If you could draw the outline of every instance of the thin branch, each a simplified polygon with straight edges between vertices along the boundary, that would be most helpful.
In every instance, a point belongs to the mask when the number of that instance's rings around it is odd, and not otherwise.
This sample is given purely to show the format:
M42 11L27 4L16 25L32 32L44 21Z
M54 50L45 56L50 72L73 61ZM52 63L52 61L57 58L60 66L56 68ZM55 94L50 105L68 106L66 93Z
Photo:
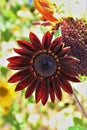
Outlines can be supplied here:
M77 96L75 91L73 89L73 93L76 103L78 103L79 107L83 113L86 118L87 118L87 114L82 105Z

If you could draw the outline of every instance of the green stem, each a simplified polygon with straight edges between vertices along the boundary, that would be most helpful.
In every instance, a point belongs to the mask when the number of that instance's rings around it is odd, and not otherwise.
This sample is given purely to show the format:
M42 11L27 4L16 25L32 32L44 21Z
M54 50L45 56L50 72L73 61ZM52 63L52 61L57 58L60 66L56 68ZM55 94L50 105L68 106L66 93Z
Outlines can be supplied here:
M82 105L77 96L75 91L73 89L73 93L76 103L78 103L79 107L83 113L86 118L87 118L87 114Z

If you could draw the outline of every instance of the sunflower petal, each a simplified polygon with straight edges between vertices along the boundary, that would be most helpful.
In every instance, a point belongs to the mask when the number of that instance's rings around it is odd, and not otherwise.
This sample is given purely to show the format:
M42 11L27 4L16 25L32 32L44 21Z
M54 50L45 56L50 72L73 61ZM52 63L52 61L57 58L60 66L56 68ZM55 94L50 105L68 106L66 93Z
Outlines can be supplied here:
M25 49L20 49L14 48L14 51L22 56L31 57L32 57L32 51L28 51Z
M40 101L41 97L41 91L40 87L42 86L39 85L36 90L35 97L35 102L38 103Z
M62 40L62 37L61 36L57 38L51 43L50 48L50 50L54 50L55 47L61 44Z
M47 84L45 80L43 80L43 92L41 96L41 100L43 105L45 105L48 99L48 97L49 93Z
M32 75L33 74L31 74L27 76L18 83L16 87L15 91L19 91L27 87L34 78Z
M7 59L10 63L9 63L7 67L13 69L13 70L17 69L18 70L25 69L26 66L26 69L29 68L31 59L30 57L26 57L18 56L13 56L15 57L11 57Z
M17 42L21 48L26 49L28 52L28 50L34 52L35 50L35 49L32 44L31 44L28 42L24 40L17 40Z
M47 81L47 83L49 91L51 101L54 102L55 101L55 97L54 88L53 89L51 78L48 78Z
M13 70L24 70L29 68L30 67L29 63L22 63L24 64L20 63L15 63L17 64L13 63L10 63L6 66L9 68Z
M60 72L66 75L71 77L78 76L78 74L74 67L70 67L68 64L68 66L64 66L64 68L62 65Z
M50 89L50 97L52 102L54 103L55 99L55 96L53 86L51 84Z
M59 75L59 79L61 84L62 89L68 93L71 94L73 93L73 91L72 87L69 82L65 79L64 79L63 75Z
M57 54L62 50L63 44L61 44L59 45L55 47L54 47L53 51L55 55L59 55Z
M52 83L54 90L55 93L58 99L61 101L62 97L62 93L61 90L60 85L55 78L54 78L52 82Z
M35 89L36 88L38 87L39 81L38 79L34 79L29 85L29 86L26 91L25 96L26 98L30 97L33 92Z
M71 49L70 47L66 47L62 49L62 51L57 55L60 57L62 57L66 55Z
M71 63L75 64L73 63L79 63L80 61L80 60L74 57L70 56L64 56L66 57L61 57L60 59L60 63L65 64L73 64Z
M42 39L42 43L43 49L47 49L46 50L49 48L52 38L52 34L50 32L46 32L43 37Z
M79 77L74 77L63 74L64 78L67 80L75 82L82 82L77 78Z
M41 80L40 82L37 88L36 87L35 98L37 104L39 101L40 101L42 93L43 93L43 82Z
M11 57L7 59L8 61L16 64L17 62L17 64L24 63L26 64L28 61L28 60L32 59L29 57L17 56L13 56L15 57Z
M29 65L25 65L23 64L17 65L13 63L10 63L6 66L9 68L13 70L24 70L29 68Z
M39 39L34 33L30 32L30 36L29 34L30 40L35 49L40 50L41 50L41 43Z
M26 78L26 74L27 75L31 72L28 70L24 70L20 71L11 76L11 78L7 81L10 83L16 82L23 79L25 76Z

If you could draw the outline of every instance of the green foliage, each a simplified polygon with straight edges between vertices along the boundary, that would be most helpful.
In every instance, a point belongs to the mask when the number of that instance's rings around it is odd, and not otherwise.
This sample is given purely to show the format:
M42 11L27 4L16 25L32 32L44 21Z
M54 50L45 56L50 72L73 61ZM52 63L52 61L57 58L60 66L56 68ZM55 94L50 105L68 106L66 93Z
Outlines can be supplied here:
M60 35L61 37L61 28L59 26L59 28L54 35L55 38L59 37Z
M27 102L28 103L34 103L34 99L32 94L27 100L26 98Z
M13 126L14 130L22 130L21 127L21 125L16 118L14 113L13 110L14 109L11 109L8 115L7 115L3 117L5 122L9 123Z
M74 117L73 120L74 120L74 124L77 125L81 125L82 127L83 124L82 119L78 118L79 117Z
M5 77L8 71L9 71L8 68L7 68L3 66L0 67L1 73L4 77Z
M48 104L51 109L55 109L56 105L54 102L54 104L50 102Z
M79 77L81 81L87 81L87 76L83 75L83 76L80 75Z
M74 123L76 126L80 126L84 128L84 129L87 128L87 120L81 118L75 117L73 119Z
M83 128L84 127L78 126L71 126L67 129L70 130L87 130Z
M39 130L41 124L41 120L39 119L35 124L31 124L31 130Z
M40 112L44 114L45 115L47 115L47 111L45 107L46 106L41 106L40 108Z
M6 17L4 18L10 21L12 21L16 20L16 16L15 12L11 11L13 10L6 9L3 13L3 15Z

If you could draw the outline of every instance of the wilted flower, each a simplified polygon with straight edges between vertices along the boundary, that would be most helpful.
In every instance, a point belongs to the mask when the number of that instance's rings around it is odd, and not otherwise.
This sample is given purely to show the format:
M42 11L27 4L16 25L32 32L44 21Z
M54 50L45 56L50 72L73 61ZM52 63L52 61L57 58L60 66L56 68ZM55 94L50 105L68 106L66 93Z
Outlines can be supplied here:
M70 55L75 57L81 60L80 61L80 62L76 64L75 65L79 74L83 75L87 75L87 23L81 19L77 19L75 20L72 18L63 18L61 22L60 22L62 33L63 42L65 43L65 46L69 46L71 47L71 51L69 53Z
M72 94L73 92L72 88L69 82L69 81L78 82L79 82L78 75L73 66L72 67L73 63L77 63L80 61L79 60L73 57L67 55L69 54L66 54L70 51L70 47L65 47L64 49L64 45L62 42L62 38L61 36L57 38L52 41L52 35L50 32L46 32L43 37L42 40L42 44L36 35L34 33L30 32L29 39L30 37L30 42L25 41L23 40L19 40L17 41L19 46L22 48L20 49L14 49L14 51L20 55L8 58L8 60L10 63L9 62L8 67L14 70L19 70L18 72L11 77L11 78L7 81L11 83L19 81L17 85L15 90L18 91L19 91L27 87L27 88L25 96L27 99L33 92L35 89L35 96L36 102L37 104L40 100L40 98L44 106L47 101L50 93L50 95L51 101L54 102L55 98L55 93L57 97L60 101L62 98L62 89L67 92L67 93Z

